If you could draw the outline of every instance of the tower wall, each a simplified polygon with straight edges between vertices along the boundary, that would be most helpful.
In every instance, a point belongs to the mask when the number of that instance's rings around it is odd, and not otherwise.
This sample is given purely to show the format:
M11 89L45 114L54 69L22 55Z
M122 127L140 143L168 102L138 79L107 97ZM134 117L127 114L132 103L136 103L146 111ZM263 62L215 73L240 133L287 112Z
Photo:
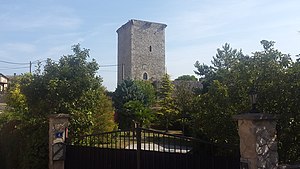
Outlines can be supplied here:
M131 78L131 68L132 64L131 59L131 47L132 49L131 40L132 42L131 36L132 34L131 29L131 25L130 20L129 22L121 27L117 30L118 36L118 79L118 84L125 79L130 78Z
M118 83L127 78L137 80L141 80L145 78L145 74L147 75L146 78L153 81L160 80L165 72L165 31L166 25L164 24L150 22L137 20L131 20L117 30L118 34Z

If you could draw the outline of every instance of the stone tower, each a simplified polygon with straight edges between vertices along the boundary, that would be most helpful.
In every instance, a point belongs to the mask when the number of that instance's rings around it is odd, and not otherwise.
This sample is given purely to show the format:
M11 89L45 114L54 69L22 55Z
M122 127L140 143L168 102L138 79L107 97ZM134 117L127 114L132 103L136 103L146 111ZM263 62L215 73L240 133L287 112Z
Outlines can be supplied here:
M122 26L117 30L118 36L118 84L125 79L142 80L147 80L156 81L161 79L165 72L165 29L167 25L159 23L156 23L138 20L131 20Z

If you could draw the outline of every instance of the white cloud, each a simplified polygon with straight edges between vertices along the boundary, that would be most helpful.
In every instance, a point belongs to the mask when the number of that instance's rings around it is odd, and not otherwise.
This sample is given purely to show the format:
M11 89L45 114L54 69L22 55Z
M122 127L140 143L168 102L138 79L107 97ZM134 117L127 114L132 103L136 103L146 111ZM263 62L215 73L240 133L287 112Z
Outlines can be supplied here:
M58 59L63 55L65 55L69 53L70 53L71 49L71 46L65 45L57 45L46 49L46 51L43 51L40 56L42 58L49 58L54 59L52 60Z
M55 6L50 6L40 7L36 9L28 9L24 6L17 7L11 4L12 8L2 8L4 14L0 15L0 26L1 24L0 30L5 31L19 31L28 30L30 31L43 29L47 30L56 29L54 30L63 29L75 29L79 27L82 21L79 17L77 17L75 12L69 8L65 7Z
M246 36L253 33L278 28L291 26L300 23L300 19L298 10L299 2L295 1L291 1L291 3L287 3L280 1L272 2L274 1L259 1L247 0L243 1L237 0L233 0L229 1L209 1L205 3L199 1L192 4L193 8L188 10L184 9L181 11L176 11L175 15L171 18L167 18L166 21L168 25L167 34L172 36L168 37L170 41L179 42L191 42L196 43L204 38L211 38L218 37L226 35L233 35L239 33L248 33Z
M297 29L293 31L297 27L300 31L300 20L299 13L294 13L298 10L299 2L295 1L291 3L267 1L249 1L232 0L221 2L212 1L202 2L195 2L190 10L176 11L176 15L166 21L168 28L166 29L167 37L166 46L168 72L175 78L184 74L193 74L194 64L196 60L209 65L212 58L216 53L216 49L221 47L226 42L230 43L233 48L242 49L246 55L250 53L261 49L260 40L264 39L269 40L273 40L277 42L275 46L280 50L291 53L292 55L297 54L297 47L295 46L300 40L300 35L296 36Z
M2 50L11 51L9 52L5 52L8 53L18 52L21 53L34 53L36 50L36 46L32 44L26 43L9 43L1 45Z
M36 44L46 43L52 45L56 45L60 43L64 43L69 40L77 39L82 36L83 36L82 33L78 32L61 32L63 33L59 33L45 34L45 36L41 36L37 38L34 42Z

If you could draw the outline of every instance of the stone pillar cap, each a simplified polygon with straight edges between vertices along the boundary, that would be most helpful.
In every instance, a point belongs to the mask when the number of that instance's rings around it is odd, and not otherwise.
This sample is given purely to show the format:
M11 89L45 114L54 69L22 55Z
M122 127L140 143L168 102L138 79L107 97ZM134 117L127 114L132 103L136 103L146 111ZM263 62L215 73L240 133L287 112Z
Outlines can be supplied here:
M274 120L278 118L276 116L271 114L257 113L244 113L246 114L242 114L234 115L233 118L235 120Z

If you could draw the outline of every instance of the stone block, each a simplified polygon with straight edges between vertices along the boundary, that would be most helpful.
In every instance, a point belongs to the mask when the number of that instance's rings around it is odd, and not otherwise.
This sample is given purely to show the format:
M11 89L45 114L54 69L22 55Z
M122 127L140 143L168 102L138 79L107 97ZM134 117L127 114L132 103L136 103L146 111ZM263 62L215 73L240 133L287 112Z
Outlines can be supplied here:
M240 150L241 158L250 162L250 169L274 169L278 167L278 161L277 144L276 137L277 139L276 130L276 122L274 116L256 113L257 114L245 114L234 116L235 119L238 120L238 130L240 138Z

